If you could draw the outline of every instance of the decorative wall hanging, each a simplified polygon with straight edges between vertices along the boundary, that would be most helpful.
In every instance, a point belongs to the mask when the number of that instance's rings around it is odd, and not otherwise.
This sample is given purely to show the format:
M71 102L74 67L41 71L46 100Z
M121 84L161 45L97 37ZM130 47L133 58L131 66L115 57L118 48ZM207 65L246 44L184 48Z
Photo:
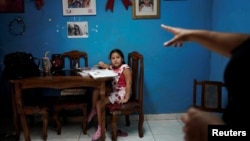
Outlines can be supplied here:
M68 32L67 31L68 37L69 38L88 38L88 22L67 22L67 26Z
M13 13L23 13L24 11L24 0L0 0L0 12Z
M10 21L9 25L9 29L10 33L16 36L19 35L23 35L25 31L25 24L23 20L19 17L17 18L16 18L11 21Z
M77 15L96 15L96 0L62 0L63 8L63 14L64 16Z
M115 0L107 0L106 8L106 12L107 10L111 10L113 13L114 1ZM128 10L128 7L132 5L131 1L129 0L122 0L122 1L124 5L126 10Z
M139 19L152 18L150 19L156 18L160 18L160 0L133 0L133 4L132 8L133 10L132 15L133 13L133 19Z

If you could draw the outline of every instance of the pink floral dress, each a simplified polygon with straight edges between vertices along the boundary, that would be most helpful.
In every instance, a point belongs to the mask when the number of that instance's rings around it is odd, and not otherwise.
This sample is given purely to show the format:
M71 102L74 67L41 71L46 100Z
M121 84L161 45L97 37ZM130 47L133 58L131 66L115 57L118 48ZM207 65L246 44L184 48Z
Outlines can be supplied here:
M108 97L110 101L112 104L116 103L120 103L120 101L121 101L125 98L126 90L125 91L126 87L126 82L125 78L123 74L123 71L128 68L130 68L127 64L123 64L123 65L119 67L121 68L113 68L112 65L110 69L114 71L114 72L118 74L119 75L115 77L112 82L112 86L113 92L108 95Z

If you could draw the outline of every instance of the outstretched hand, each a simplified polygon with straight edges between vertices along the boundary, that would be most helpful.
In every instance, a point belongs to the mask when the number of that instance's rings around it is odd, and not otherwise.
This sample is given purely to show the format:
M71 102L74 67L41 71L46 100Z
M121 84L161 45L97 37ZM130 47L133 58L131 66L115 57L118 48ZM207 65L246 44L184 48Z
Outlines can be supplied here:
M187 113L182 116L181 119L184 124L183 128L184 136L185 141L207 141L208 139L208 125L220 125L224 124L224 123L220 117L216 116L204 111L199 110L195 108L190 108L187 112Z
M183 44L183 42L188 41L188 35L191 33L190 30L179 28L168 26L167 26L163 24L161 24L161 27L167 31L173 34L174 36L173 38L165 42L164 45L165 46L167 47L168 46L181 47Z

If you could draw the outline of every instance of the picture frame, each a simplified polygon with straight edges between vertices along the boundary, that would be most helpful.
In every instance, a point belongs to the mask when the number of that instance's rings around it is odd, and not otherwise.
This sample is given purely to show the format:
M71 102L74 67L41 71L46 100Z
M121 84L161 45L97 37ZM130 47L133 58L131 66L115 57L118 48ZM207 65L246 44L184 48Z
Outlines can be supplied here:
M96 0L62 0L63 11L63 15L65 16L80 15L96 15Z
M15 1L9 0L8 1L6 0L0 3L0 13L24 13L24 0L13 0Z
M88 38L89 34L88 29L88 22L86 21L82 21L84 22L67 22L67 37L70 38Z
M132 9L133 19L155 19L160 18L160 0L133 0L132 3Z

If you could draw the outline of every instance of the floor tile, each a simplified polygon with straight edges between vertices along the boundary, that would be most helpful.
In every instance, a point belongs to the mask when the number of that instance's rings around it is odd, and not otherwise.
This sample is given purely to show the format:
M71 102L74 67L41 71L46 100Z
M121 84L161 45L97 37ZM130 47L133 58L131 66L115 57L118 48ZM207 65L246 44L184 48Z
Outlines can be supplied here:
M179 134L170 134L166 135L158 135L156 136L155 134L154 138L155 136L155 141L183 141L183 135Z
M182 126L178 120L150 120L148 121L147 121L151 130L153 135L160 135L177 134L182 134Z
M128 133L128 137L122 137L118 136L117 140L120 141L167 141L183 141L183 139L182 126L183 126L181 121L177 119L164 119L160 118L152 119L154 118L148 118L150 119L144 121L143 126L143 137L141 138L139 137L138 132L138 120L136 119L131 119L131 123L130 126L126 126L124 118L119 119L118 122L118 129ZM97 125L97 121L94 121L88 125L88 129L86 135L83 134L81 126L81 122L73 121L70 122L62 124L62 130L61 135L57 135L55 127L51 124L53 123L49 123L48 130L48 136L47 141L91 141L92 135L95 133ZM30 132L31 140L34 141L42 141L42 128L41 124L35 124L35 126L31 128L30 127ZM107 125L106 137L106 141L111 141L111 135L110 122L108 122ZM20 141L24 141L24 137L21 131L20 140Z

